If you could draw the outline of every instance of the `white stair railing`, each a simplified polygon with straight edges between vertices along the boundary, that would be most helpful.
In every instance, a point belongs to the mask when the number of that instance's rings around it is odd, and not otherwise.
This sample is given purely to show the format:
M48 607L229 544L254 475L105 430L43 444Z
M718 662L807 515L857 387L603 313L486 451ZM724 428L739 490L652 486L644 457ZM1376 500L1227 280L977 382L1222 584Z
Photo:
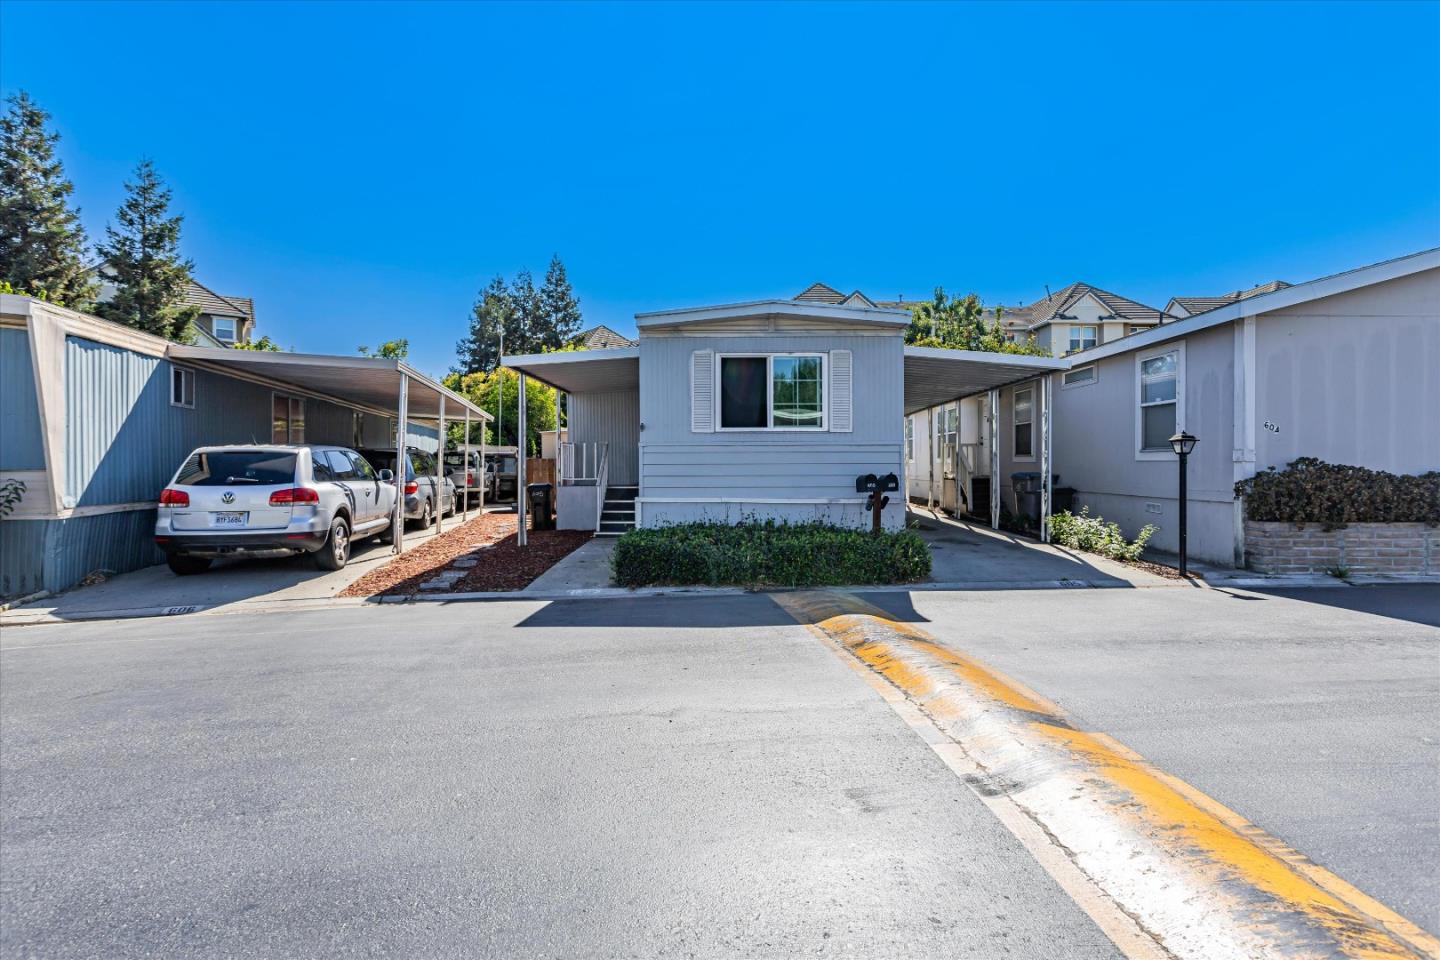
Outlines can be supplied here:
M565 442L558 445L557 468L557 484L561 486L596 486L596 531L599 532L604 506L605 491L608 483L608 442Z

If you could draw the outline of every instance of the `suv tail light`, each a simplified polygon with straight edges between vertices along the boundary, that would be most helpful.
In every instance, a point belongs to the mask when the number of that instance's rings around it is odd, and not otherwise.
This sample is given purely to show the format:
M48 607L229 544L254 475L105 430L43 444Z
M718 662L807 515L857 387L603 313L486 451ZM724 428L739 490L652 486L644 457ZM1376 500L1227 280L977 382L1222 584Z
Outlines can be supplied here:
M404 495L413 495L418 493L418 481L412 480L406 483L404 487Z
M473 472L467 472L466 477L466 485L469 486L474 485L475 481L474 474Z
M274 506L289 505L307 503L318 503L320 498L317 490L304 487L295 487L273 491L269 499L269 505Z
M187 492L170 488L165 488L160 495L159 502L160 506L181 507L188 507L191 503Z

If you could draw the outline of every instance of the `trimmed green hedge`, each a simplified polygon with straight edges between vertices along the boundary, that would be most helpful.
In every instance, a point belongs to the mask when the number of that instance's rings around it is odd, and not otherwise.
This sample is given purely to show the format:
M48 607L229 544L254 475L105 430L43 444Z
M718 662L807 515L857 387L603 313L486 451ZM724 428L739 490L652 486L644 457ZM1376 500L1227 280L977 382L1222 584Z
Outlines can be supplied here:
M917 582L929 576L931 556L923 540L912 531L886 532L876 535L858 530L813 523L791 525L769 521L737 524L695 523L629 531L618 539L611 562L615 583L629 587L665 585L816 586Z
M1416 475L1400 475L1354 466L1331 464L1308 456L1289 463L1285 470L1269 469L1235 485L1235 494L1245 498L1247 519L1257 521L1319 523L1329 530L1351 523L1378 522L1417 522L1440 526L1440 471Z

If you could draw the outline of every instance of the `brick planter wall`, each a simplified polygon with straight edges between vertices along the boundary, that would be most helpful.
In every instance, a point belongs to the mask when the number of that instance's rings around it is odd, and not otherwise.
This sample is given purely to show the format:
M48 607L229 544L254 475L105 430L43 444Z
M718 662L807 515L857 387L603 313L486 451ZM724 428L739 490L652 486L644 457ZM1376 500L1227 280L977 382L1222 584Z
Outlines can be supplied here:
M1336 568L1345 568L1351 575L1370 576L1382 575L1405 576L1440 574L1440 527L1432 528L1420 523L1360 523L1327 532L1318 524L1306 524L1302 529L1291 523L1247 521L1245 525L1246 566L1255 571L1270 574L1324 574Z

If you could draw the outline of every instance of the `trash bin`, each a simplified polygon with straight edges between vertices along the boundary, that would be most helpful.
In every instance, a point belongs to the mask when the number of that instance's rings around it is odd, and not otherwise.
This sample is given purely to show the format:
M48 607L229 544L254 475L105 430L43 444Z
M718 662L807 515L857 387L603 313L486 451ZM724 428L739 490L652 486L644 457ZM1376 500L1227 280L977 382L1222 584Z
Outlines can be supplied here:
M1037 471L1020 471L1011 475L1017 515L1029 517L1038 526L1041 500L1042 474ZM1052 503L1052 514L1068 508L1068 504L1073 502L1074 488L1067 488L1070 498L1064 507L1057 506L1059 490L1058 486L1059 474L1052 474L1051 481Z
M1052 515L1073 510L1076 488L1064 487L1052 487L1052 502L1051 511Z
M553 487L552 483L532 483L527 486L528 504L531 515L531 530L555 530Z

